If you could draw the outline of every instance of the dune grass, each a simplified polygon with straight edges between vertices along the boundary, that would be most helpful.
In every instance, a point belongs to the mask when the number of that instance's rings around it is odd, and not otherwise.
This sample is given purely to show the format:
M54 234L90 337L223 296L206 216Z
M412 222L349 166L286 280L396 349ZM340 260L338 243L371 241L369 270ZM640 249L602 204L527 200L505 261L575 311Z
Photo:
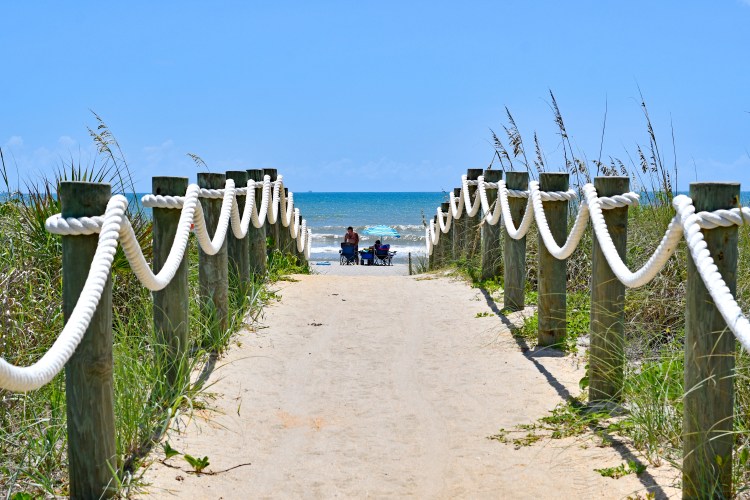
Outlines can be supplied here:
M669 463L681 467L684 383L685 287L687 275L687 250L683 242L661 273L650 284L626 292L625 311L626 370L622 397L627 413L610 430L629 439L651 464ZM561 163L571 176L571 187L577 188L597 175L623 175L631 178L631 190L643 192L641 205L629 208L627 261L631 270L640 267L655 250L674 214L671 204L678 172L676 158L673 166L667 167L645 104L641 102L646 124L648 145L637 145L634 154L629 154L626 162L610 157L609 163L588 159L580 154L573 145L556 101L551 94L551 108L560 133ZM579 338L588 336L592 242L591 231L587 231L574 255L568 259L567 308L568 336L559 347L569 352L578 350ZM733 472L735 493L747 492L750 488L750 356L737 345L736 357ZM528 171L532 180L541 172L553 170L534 133L535 158L530 162L527 158L524 142L511 114L507 111L506 140L492 133L495 149L494 168ZM737 277L737 298L744 311L750 310L750 226L739 227L739 257ZM478 255L469 256L465 254L449 263L477 286L486 289L501 302L502 275L490 281L480 281L481 263ZM538 236L535 227L527 235L527 304L536 305ZM538 316L534 313L515 334L532 344L536 341ZM571 202L569 227L578 208ZM705 492L709 497L717 493L712 490Z
M11 363L26 365L33 363L48 349L63 327L60 237L45 232L45 219L61 210L55 194L61 180L83 180L112 183L114 192L134 192L129 170L116 141L102 121L96 116L98 126L91 134L100 151L101 163L89 166L71 165L59 169L55 178L11 189L4 174L8 195L0 206L0 355ZM164 433L176 416L204 405L202 381L184 379L178 387L166 387L161 350L153 331L151 293L136 281L120 248L112 268L113 296L115 426L119 462L112 481L123 496L136 483L143 458ZM68 494L64 371L39 391L15 394L0 389L0 490L6 498L61 496ZM190 301L190 349L184 373L196 373L208 367L230 344L233 333L252 324L261 313L265 303L276 299L270 285L287 274L310 272L295 257L274 252L269 260L269 272L249 286L241 287L232 281L230 289L230 324L226 330L218 331L202 314L198 305L198 261L195 241L191 240L188 253ZM150 257L151 220L132 206L130 218L145 254ZM2 158L2 174L6 167Z

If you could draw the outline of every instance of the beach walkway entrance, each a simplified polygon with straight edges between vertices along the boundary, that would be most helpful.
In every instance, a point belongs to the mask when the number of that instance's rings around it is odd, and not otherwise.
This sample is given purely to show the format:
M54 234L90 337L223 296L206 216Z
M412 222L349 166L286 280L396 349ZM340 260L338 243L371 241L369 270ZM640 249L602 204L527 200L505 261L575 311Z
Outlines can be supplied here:
M267 308L260 329L242 333L210 377L211 409L198 410L187 424L167 437L172 448L195 457L208 457L210 465L198 476L180 455L165 460L162 450L155 453L155 462L145 474L149 484L143 498L389 498L411 496L418 498L622 498L655 492L658 497L673 493L667 467L652 468L639 476L632 474L616 480L602 476L593 469L618 466L632 457L626 448L598 447L595 440L578 437L559 440L545 440L518 449L487 437L518 425L533 423L577 390L584 369L582 359L525 350L509 333L508 324L521 318L498 316L496 306L480 291L450 277L414 276L340 276L328 274L296 277L297 281L281 284L281 300Z

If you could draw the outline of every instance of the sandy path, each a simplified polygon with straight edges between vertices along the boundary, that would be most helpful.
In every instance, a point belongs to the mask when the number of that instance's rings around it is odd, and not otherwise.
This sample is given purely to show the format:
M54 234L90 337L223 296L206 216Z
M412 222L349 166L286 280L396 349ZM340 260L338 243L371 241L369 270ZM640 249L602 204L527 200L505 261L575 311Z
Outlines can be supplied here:
M486 438L501 429L535 421L576 389L583 369L575 359L522 352L501 318L475 316L491 309L481 292L449 278L427 279L405 276L355 276L313 275L282 285L282 301L268 309L263 323L269 327L243 334L212 376L217 412L191 421L184 434L169 436L172 447L195 456L209 456L211 471L221 471L246 462L251 464L216 475L189 475L187 464L178 456L167 461L180 470L156 462L145 474L150 497L205 498L327 498L331 497L504 498L624 498L637 492L644 496L655 476L662 486L651 487L659 496L675 494L667 467L651 468L639 478L631 474L618 480L602 477L592 469L620 465L627 451L602 448L580 438L550 441L519 449Z

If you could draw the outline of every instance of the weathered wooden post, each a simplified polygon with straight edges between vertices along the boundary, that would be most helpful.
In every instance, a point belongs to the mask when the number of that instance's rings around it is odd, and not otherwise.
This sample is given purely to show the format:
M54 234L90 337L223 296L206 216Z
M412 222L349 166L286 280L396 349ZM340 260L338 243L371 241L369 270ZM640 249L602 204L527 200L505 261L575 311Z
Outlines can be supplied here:
M246 288L250 286L251 279L250 258L250 251L248 235L241 239L236 238L230 227L227 235L228 243L228 257L229 269L237 283ZM236 188L246 188L248 180L248 172L244 170L242 171L226 171L226 178L234 180ZM242 217L246 199L246 195L237 195L237 203L240 217Z
M408 255L408 271L409 275L412 275L412 261L411 252L409 252Z
M267 258L266 247L266 224L260 228L256 228L250 223L248 234L249 258L249 264L251 272L257 277L265 275ZM249 180L259 182L263 181L264 174L262 169L249 169L247 171ZM255 201L258 212L260 212L262 195L262 187L256 187L255 192Z
M453 225L446 234L441 232L440 240L441 260L438 265L442 267L446 266L450 263L452 248L452 235ZM442 214L447 214L450 209L448 201L441 203Z
M280 208L278 212L279 216L274 224L268 224L266 230L266 237L270 236L273 241L270 249L280 250L280 237L281 213ZM278 174L277 169L270 169L263 169L264 175L269 175L272 183L276 181ZM273 194L273 186L270 193ZM271 211L269 208L269 215Z
M433 245L432 250L432 254L429 259L430 271L433 271L439 267L442 259L440 255L440 244L439 240L437 245ZM438 226L437 215L432 215L432 223L434 226ZM436 227L436 231L440 231L440 228Z
M516 241L505 233L503 250L504 260L504 308L511 311L523 310L525 304L526 253L526 236ZM528 182L529 176L528 172L506 172L507 179L506 183L507 189L520 190L528 190ZM508 202L514 225L518 227L523 217L528 201L524 198L509 197Z
M296 253L292 251L292 247L291 228L284 226L281 220L279 222L279 233L280 247L281 251L285 254L289 253L293 254ZM284 187L284 193L286 198L288 199L288 188ZM282 218L281 206L279 210L280 215L280 220ZM292 220L289 225L293 224L293 218Z
M115 480L113 471L118 469L118 459L116 455L113 380L112 283L111 276L104 287L100 301L83 338L65 367L70 498L89 498L112 497L115 492ZM98 243L98 234L62 236L63 294L63 309L65 320L69 319L85 284ZM63 218L104 215L111 193L111 185L82 182L61 182L59 193Z
M683 437L683 498L730 498L732 494L732 462L735 361L735 339L716 307L701 278L692 257L688 254L685 335L685 383ZM718 269L732 294L736 296L738 245L738 229L735 225L702 231L708 248ZM692 183L689 189L697 212L739 207L740 184L736 183Z
M228 324L228 265L227 238L225 238L222 247L217 254L211 256L199 249L199 285L202 311L211 321L211 328L216 328L220 332L226 331ZM201 203L204 213L209 236L213 237L219 220L222 203L222 199L201 198ZM198 173L198 183L201 188L216 189L224 189L226 181L226 174L214 173Z
M567 330L566 307L566 260L558 260L547 251L540 234L538 240L539 251L538 282L538 345L547 346L560 344L564 340ZM564 244L567 237L568 200L562 201L544 201L543 205L550 231L558 245ZM566 191L569 187L569 173L540 173L540 190L549 192L558 191Z
M621 398L625 360L624 349L624 312L625 286L618 280L607 262L598 240L594 236L593 241L591 295L589 369L589 402L618 402ZM602 211L610 236L621 259L626 260L628 211L628 206ZM619 195L629 191L629 177L595 177L594 185L600 198Z
M436 267L436 262L438 255L438 250L436 246L432 244L432 240L430 239L429 243L431 244L432 252L428 256L428 267L430 271L434 270ZM436 224L437 216L433 216L432 224ZM427 233L427 237L431 239L429 230ZM429 227L429 221L428 223L428 229Z
M478 250L479 230L479 225L481 218L481 209L473 217L467 217L464 229L464 241L463 246L468 259L474 258ZM483 169L467 169L467 180L472 181L476 181L483 173ZM468 189L469 193L469 197L474 204L478 195L478 185L469 185Z
M464 228L466 220L465 210L459 219L454 219L452 233L452 257L454 261L461 259L463 255L462 245L464 236ZM461 188L454 188L454 197L457 197L461 196Z
M188 370L186 355L188 345L189 325L188 259L184 256L172 281L162 290L153 292L153 315L155 335L158 345L155 349L157 363L161 363L165 368L166 388L169 392L177 389L187 380ZM153 270L156 274L163 268L174 242L182 210L163 208L154 208L152 232L153 238ZM152 193L165 196L184 196L188 186L188 177L152 177Z
M501 221L493 226L485 222L481 227L481 240L482 244L481 269L481 279L486 280L500 276L502 269L502 264L501 243L500 239L501 231ZM497 182L502 179L502 170L484 170L484 180L487 182ZM497 199L497 189L492 188L486 190L488 202L491 210L494 210L493 204Z

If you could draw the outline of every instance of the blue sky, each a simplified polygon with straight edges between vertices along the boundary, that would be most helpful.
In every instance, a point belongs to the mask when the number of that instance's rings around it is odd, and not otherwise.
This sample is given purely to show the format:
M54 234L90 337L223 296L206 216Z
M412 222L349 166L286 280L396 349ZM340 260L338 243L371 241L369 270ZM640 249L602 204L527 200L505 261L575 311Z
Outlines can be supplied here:
M298 191L436 191L455 187L466 168L486 168L493 154L489 129L502 130L505 105L512 111L529 149L535 130L551 165L561 165L559 139L549 107L549 88L555 93L575 147L590 158L598 157L605 106L608 117L602 155L625 158L648 139L638 99L641 88L668 164L674 163L671 134L673 126L680 188L695 180L738 180L750 191L750 0L605 2L469 1L458 2L373 1L263 2L5 2L0 30L0 143L13 177L38 178L71 161L90 163L95 152L85 126L96 126L89 109L101 115L120 142L141 191L149 190L151 175L195 175L198 169L186 153L200 154L211 170L274 167L284 174L291 189Z

